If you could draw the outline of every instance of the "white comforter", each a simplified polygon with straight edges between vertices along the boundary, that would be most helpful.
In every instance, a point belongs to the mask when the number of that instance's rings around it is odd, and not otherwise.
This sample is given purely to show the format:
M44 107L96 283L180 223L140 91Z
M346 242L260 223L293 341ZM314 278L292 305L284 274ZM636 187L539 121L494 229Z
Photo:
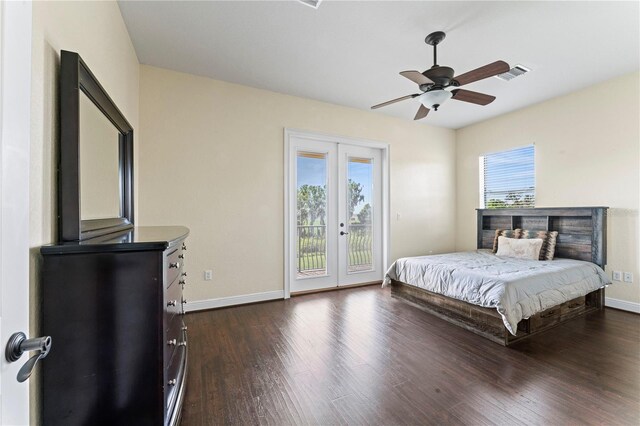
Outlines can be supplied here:
M392 279L443 295L487 308L496 308L509 332L514 335L519 321L551 307L590 293L611 283L605 272L598 266L590 262L566 259L557 259L550 261L537 261L503 257L499 257L486 250L480 250L473 252L463 252L419 257L401 258L394 262L386 273L383 287Z

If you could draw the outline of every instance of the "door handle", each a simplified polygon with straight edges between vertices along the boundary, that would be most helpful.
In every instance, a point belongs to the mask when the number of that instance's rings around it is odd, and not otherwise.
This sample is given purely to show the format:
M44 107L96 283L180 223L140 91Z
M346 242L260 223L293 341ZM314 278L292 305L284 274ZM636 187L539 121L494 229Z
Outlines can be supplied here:
M342 236L343 235L348 235L348 232L340 231L340 235Z
M25 334L21 332L16 332L10 337L5 350L5 357L8 362L15 362L21 357L24 352L28 352L37 351L37 354L33 356L22 366L18 372L17 377L18 382L24 382L30 377L38 361L46 357L51 349L52 344L52 340L50 336L27 339Z

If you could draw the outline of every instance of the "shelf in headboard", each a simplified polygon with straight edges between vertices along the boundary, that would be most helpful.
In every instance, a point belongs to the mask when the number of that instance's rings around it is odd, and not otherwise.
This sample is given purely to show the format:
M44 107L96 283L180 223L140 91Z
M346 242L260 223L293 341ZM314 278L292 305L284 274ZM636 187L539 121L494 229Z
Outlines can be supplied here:
M514 208L492 209L477 209L477 248L492 248L496 229L519 229L557 231L556 257L567 258L590 261L604 268L606 261L606 227L607 207L575 207L561 208Z

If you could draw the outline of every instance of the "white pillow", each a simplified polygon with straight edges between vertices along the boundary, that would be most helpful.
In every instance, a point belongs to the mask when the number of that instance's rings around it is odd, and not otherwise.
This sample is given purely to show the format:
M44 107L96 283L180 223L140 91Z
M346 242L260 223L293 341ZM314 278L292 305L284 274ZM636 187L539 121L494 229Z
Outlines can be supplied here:
M523 259L538 260L541 249L542 248L543 240L538 238L530 239L519 239L509 238L502 236L498 236L498 248L496 254L498 256L513 257Z

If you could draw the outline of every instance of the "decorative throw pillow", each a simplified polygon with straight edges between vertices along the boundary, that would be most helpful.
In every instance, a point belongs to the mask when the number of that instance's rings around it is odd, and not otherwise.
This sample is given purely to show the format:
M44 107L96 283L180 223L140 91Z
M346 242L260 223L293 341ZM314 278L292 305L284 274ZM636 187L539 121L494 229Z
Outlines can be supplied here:
M542 249L543 240L538 238L524 239L507 238L503 236L498 236L498 249L496 255L499 256L511 257L523 259L538 260L540 255L541 247Z
M498 238L501 236L509 238L518 239L521 237L521 229L518 228L513 230L503 229L497 229L495 233L494 241L493 246L493 253L496 253L498 249Z
M523 230L520 238L525 239L542 239L543 241L542 248L541 248L539 260L553 260L555 252L556 245L558 233L557 231L543 231Z

